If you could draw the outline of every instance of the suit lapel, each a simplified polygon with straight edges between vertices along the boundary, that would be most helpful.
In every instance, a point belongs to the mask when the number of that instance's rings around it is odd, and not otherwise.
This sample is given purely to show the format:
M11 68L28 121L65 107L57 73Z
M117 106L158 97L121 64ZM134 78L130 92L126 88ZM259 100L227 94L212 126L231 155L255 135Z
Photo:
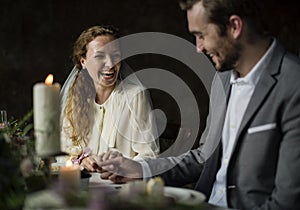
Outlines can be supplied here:
M237 135L237 139L239 139L239 137L245 128L247 128L247 125L251 119L267 98L268 94L272 89L276 83L276 79L273 77L278 74L279 74L280 67L283 56L285 52L283 48L278 44L276 44L275 49L268 63L260 69L262 71L261 77L256 86L254 90L254 92L250 100L246 110L239 129ZM235 144L235 146L237 142L236 140Z

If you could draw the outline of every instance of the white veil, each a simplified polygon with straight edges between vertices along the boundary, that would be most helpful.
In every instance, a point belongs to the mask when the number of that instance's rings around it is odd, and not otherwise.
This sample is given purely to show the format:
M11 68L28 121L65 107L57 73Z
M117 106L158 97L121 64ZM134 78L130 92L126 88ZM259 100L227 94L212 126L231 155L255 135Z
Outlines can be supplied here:
M80 70L79 70L75 65L73 69L72 69L63 86L60 93L60 98L61 112L61 122L63 117L63 112L65 108L67 101L68 95L69 97L70 89L71 87L74 82L75 79L79 73Z

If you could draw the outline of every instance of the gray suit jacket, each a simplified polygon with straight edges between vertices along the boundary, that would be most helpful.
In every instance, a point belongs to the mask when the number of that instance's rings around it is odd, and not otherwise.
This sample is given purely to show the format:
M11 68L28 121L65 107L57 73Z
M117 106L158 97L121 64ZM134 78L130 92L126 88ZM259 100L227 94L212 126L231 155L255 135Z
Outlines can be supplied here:
M265 210L277 210L300 209L300 162L300 62L299 58L290 54L277 44L269 62L262 70L262 74L247 108L239 129L232 156L228 165L227 182L227 199L229 207L238 209ZM195 189L205 193L209 198L216 175L220 166L221 152L221 137L227 104L226 100L230 92L230 72L217 73L212 85L210 111L206 128L200 141L205 142L203 147L188 152L178 157L161 158L147 161L153 175L162 176L167 185L180 186L190 183L197 182Z

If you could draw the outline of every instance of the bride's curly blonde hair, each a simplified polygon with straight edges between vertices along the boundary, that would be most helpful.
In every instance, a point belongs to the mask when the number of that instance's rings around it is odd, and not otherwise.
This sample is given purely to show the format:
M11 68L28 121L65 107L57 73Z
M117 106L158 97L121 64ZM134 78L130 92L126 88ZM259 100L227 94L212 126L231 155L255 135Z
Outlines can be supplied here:
M70 92L68 96L65 108L63 111L66 118L68 122L67 126L62 127L72 140L75 145L79 145L83 147L88 144L88 140L94 121L94 113L93 109L96 92L94 84L86 69L82 69L80 61L81 58L86 58L87 49L87 45L98 36L109 35L116 39L119 37L118 30L111 26L94 26L87 29L82 32L74 44L73 49L72 59L75 66L79 71L75 78L73 83L70 88Z

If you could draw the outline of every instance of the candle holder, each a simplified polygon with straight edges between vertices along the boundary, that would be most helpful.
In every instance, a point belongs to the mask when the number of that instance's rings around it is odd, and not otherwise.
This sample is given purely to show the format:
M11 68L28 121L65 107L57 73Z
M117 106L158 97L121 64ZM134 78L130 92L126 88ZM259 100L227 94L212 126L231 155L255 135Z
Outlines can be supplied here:
M46 179L46 185L49 186L52 184L52 175L51 164L52 164L55 157L68 155L67 153L63 152L57 152L47 155L39 156L43 162L43 172Z

